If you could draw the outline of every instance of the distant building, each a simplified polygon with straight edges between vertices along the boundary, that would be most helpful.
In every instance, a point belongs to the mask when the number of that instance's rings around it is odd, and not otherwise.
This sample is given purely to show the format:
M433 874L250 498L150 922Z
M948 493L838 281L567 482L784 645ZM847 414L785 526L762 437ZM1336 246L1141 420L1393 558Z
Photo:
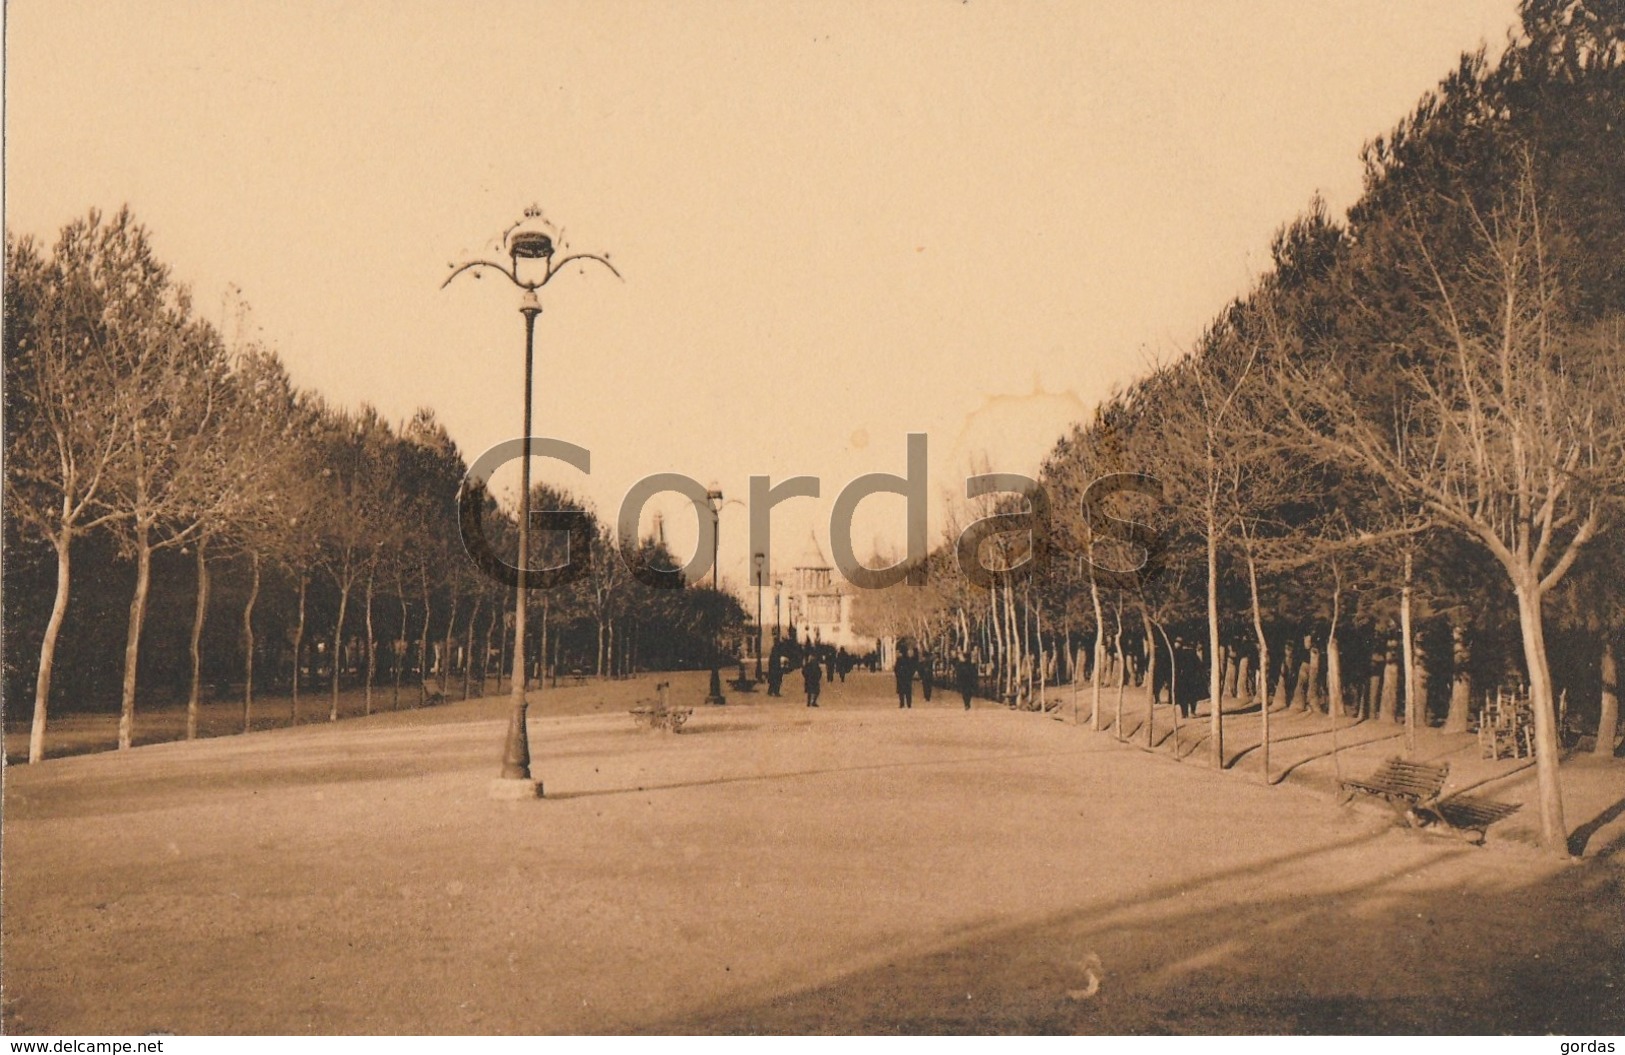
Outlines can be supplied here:
M804 645L830 645L858 655L866 653L875 647L874 639L857 635L853 632L852 619L854 596L849 585L836 577L834 567L824 555L814 535L809 532L807 542L788 579L774 579L773 619L785 628L785 637L793 636Z

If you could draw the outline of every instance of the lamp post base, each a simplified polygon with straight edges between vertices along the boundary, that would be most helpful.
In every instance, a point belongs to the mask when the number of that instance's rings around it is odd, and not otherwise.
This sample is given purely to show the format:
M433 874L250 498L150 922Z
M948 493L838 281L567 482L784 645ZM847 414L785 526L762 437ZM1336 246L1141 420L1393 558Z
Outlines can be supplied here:
M514 801L537 799L544 798L542 781L499 777L492 780L488 786L488 796L492 799Z

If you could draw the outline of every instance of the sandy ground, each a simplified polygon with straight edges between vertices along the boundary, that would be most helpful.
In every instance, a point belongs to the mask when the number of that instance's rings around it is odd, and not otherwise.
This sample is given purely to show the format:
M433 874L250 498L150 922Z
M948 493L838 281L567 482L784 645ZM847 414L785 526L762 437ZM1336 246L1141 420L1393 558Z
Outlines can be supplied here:
M8 767L4 795L4 1014L7 1033L973 1033L1002 1032L1621 1033L1625 1020L1625 761L1576 759L1563 772L1579 863L1565 864L1532 847L1532 808L1496 825L1484 848L1395 827L1385 810L1337 806L1334 782L1404 748L1393 727L1341 728L1335 756L1325 718L1276 714L1271 787L1259 770L1255 713L1228 716L1226 773L1209 770L1197 728L1181 732L1194 756L1175 763L1160 707L1149 753L1087 728L1066 721L943 697L899 712L882 674L831 686L819 710L756 695L697 712L681 736L635 728L624 707L653 693L654 678L538 694L530 741L548 797L525 803L490 799L506 709L502 699ZM1513 802L1532 792L1532 769L1479 760L1468 742L1425 733L1416 753L1452 761L1452 786ZM701 676L678 675L676 698L698 703Z

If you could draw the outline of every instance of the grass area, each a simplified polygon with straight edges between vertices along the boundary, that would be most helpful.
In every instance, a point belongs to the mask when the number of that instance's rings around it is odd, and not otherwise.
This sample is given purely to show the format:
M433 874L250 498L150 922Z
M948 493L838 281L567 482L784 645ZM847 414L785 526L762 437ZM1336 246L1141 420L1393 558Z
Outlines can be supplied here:
M462 680L454 676L441 694L437 680L424 687L409 681L397 690L392 681L374 686L370 700L364 687L342 687L337 704L338 721L403 711L421 713L464 701ZM46 759L117 749L117 710L76 711L60 706L48 717L45 744ZM256 732L330 722L334 709L330 685L303 686L296 706L291 693L257 694L247 710L247 727ZM530 690L532 705L551 710L587 707L653 689L640 684L653 675L619 681L561 679L557 684ZM133 743L140 746L186 739L187 714L186 703L169 701L158 705L138 702ZM209 698L199 705L198 738L239 735L245 730L245 707L242 699ZM26 762L32 715L31 700L29 706L8 708L5 717L5 754L7 763ZM487 684L493 698L507 699L506 686L499 697L494 677ZM481 689L476 678L469 693L478 701ZM451 720L464 720L468 712L458 711Z

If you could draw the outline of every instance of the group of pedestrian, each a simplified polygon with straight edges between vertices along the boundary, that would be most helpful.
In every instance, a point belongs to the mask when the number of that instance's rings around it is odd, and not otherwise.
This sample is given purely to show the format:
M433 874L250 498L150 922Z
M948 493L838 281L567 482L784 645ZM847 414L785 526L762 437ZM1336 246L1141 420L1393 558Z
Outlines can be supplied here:
M894 668L895 683L900 709L913 709L913 680L918 676L923 700L929 703L935 683L935 665L932 655L905 645L899 652ZM979 673L977 664L964 649L955 653L952 665L954 687L961 693L965 711L970 710L972 698L978 686Z
M913 704L913 681L917 673L921 681L922 694L925 701L929 702L934 685L930 655L918 653L910 646L903 646L899 650L894 666L894 676L900 709L911 709Z
M900 709L913 709L913 682L918 677L923 701L930 702L935 684L935 665L930 654L905 645L899 652L893 671ZM810 648L802 658L800 667L807 707L818 707L823 685L839 677L842 681L849 666L841 662L843 654L832 651L822 657ZM960 650L955 655L952 666L955 687L961 694L965 710L970 710L972 698L978 686L978 666L966 651ZM782 642L774 648L767 669L768 691L769 696L780 696L784 675L793 667Z
M1176 635L1171 644L1171 663L1159 664L1153 679L1153 694L1158 699L1167 690L1181 717L1191 718L1196 715L1200 703L1209 696L1204 662L1196 644Z

